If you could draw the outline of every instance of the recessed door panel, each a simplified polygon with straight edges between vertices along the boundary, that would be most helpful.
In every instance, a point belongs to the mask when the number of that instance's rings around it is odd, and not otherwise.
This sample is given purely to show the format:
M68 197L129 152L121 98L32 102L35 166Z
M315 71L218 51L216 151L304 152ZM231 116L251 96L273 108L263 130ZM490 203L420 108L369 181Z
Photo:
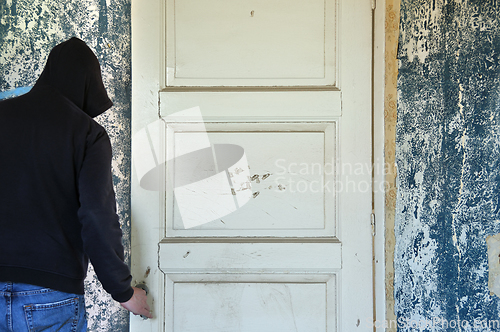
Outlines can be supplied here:
M230 276L221 276L226 281L216 281L212 280L208 281L197 280L189 277L177 275L167 279L167 288L171 295L172 307L167 309L167 316L172 316L171 325L166 328L171 331L188 332L231 332L235 331L248 332L260 331L271 332L287 332L291 331L304 332L339 331L335 328L336 310L335 300L337 291L335 275L326 275L313 278L301 276L290 277L286 282L277 282L276 278L264 278L258 275L248 276L244 280L236 281Z
M167 0L166 28L167 46L166 58L167 66L167 86L253 86L290 85L336 85L336 24L337 10L335 1L329 0L290 1L282 0L267 1L257 0L216 0L208 2L189 0Z
M189 142L199 142L206 139L215 146L229 144L241 147L247 164L243 165L247 180L236 188L231 188L231 174L223 167L216 172L217 164L208 150L210 161L204 162L205 155L201 152L188 161L190 165L201 165L188 173L188 179L183 178L187 168L184 161L173 159L166 165L173 185L167 193L166 215L167 233L171 236L248 236L307 237L318 236L334 238L336 231L336 169L337 165L336 146L336 122L298 123L229 123L206 123L201 127L207 131L200 132L194 131L194 124L167 123L167 154L178 155L178 151L187 150L183 146ZM205 200L204 195L216 186L212 181L206 186L200 186L201 178L206 179L212 175L215 181L222 181L226 183L222 192L214 192ZM204 222L193 228L185 220L201 213L213 213ZM246 190L249 200L239 203L232 198L240 190ZM187 197L180 196L178 186L184 186Z

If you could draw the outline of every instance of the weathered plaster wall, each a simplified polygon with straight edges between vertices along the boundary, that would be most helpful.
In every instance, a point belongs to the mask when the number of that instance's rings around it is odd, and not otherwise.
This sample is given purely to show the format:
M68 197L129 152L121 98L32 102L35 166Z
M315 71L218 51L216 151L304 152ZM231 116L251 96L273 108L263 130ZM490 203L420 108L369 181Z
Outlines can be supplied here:
M114 104L112 109L96 119L107 129L112 141L114 155L113 162L114 181L118 202L118 212L121 218L127 261L130 256L130 197L129 193L130 159L130 0L74 0L70 1L50 0L0 0L0 99L26 92L34 83L43 68L49 52L53 46L73 36L81 38L93 49L100 61L105 85ZM86 282L87 311L89 316L89 331L128 331L128 313L117 304L102 289L92 269L90 269Z
M399 331L499 331L500 327L491 328L500 318L500 298L490 294L488 287L488 263L486 237L500 231L500 3L496 1L474 1L402 0L401 5L401 26L399 50L397 141L396 153L398 190L395 232L396 237L395 258L395 308L399 321ZM427 320L435 323L425 326ZM409 326L408 322L422 326Z

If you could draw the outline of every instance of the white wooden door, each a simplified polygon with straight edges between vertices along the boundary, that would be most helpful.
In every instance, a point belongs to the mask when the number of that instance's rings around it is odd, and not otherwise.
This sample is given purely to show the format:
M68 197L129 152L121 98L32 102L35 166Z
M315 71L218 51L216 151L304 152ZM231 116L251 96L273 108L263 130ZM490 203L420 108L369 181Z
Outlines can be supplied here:
M131 331L210 332L369 331L373 317L371 210L371 5L369 0L134 0L132 4L133 127L132 234L132 271L136 282L144 282L149 286L155 319L131 318Z

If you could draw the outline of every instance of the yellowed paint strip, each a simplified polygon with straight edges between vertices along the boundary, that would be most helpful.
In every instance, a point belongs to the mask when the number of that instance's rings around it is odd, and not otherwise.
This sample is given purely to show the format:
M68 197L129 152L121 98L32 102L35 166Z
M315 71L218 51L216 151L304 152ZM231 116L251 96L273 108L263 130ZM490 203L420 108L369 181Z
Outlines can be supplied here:
M400 10L400 0L386 0L385 43L385 95L384 112L385 134L385 141L384 145L385 151L386 179L388 186L385 196L385 223L386 227L385 234L385 272L386 316L386 321L396 321L396 317L394 309L394 261L395 239L394 227L395 223L396 195L397 191L396 184L395 152L396 142L397 102L397 79L398 75L397 54L399 32ZM396 331L398 327L388 327L385 331L390 332Z

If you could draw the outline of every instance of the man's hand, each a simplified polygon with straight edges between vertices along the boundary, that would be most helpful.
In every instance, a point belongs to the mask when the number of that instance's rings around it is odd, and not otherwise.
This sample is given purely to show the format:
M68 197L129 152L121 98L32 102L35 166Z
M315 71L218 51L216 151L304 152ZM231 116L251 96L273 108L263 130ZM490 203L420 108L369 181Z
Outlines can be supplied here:
M153 318L153 317L150 311L150 308L147 302L147 296L146 292L142 289L133 287L134 291L132 298L128 301L120 304L135 315L141 315L145 316L149 318Z

